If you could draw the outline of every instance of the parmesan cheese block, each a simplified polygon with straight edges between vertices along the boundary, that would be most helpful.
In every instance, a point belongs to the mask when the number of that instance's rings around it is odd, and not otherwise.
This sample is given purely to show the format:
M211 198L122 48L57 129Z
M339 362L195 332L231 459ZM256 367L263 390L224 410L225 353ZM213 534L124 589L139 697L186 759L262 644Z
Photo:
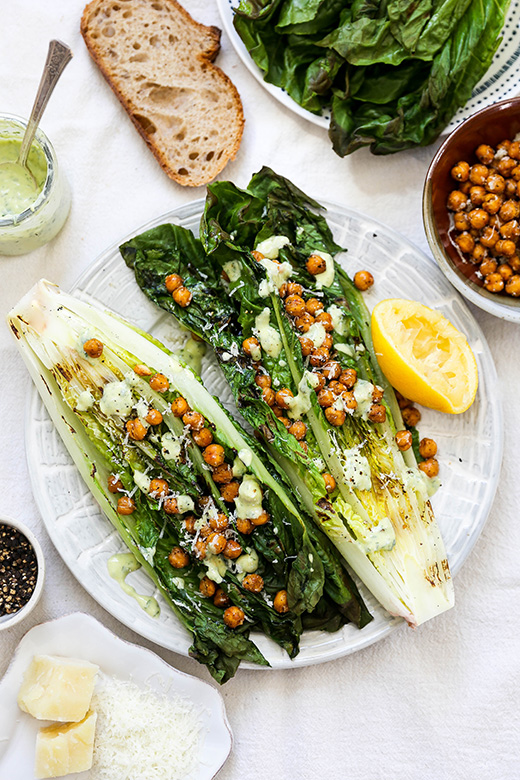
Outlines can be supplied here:
M18 696L18 703L21 709L38 719L65 722L78 722L84 718L89 708L99 666L82 660L42 655L36 655L26 671Z
M93 752L95 729L97 717L96 712L89 712L83 720L78 723L56 724L40 729L37 738L36 745L35 778L48 778L59 777L72 773L82 772L91 768L93 760Z

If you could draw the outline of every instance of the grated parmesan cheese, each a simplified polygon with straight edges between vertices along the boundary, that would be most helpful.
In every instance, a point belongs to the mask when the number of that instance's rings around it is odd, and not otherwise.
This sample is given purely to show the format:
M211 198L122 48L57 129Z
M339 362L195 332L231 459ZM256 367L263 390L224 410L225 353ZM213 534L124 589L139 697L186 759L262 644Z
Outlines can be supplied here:
M201 724L190 702L179 697L157 694L149 688L143 689L133 683L102 675L90 706L98 715L92 768L89 774L89 780L179 780L186 777L195 768L200 750Z

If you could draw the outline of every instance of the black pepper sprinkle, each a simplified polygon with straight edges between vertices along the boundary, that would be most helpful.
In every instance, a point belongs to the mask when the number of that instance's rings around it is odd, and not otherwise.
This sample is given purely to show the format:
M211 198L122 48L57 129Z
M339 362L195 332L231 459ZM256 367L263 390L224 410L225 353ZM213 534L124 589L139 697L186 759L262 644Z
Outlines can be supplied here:
M5 524L0 524L0 616L16 613L29 601L36 585L38 566L34 549L26 537L17 529Z

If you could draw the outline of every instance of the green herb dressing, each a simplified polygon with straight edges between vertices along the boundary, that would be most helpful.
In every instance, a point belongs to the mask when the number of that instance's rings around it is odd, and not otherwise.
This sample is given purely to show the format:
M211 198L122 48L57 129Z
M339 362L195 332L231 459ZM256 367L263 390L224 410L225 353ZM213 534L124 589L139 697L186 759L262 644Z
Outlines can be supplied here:
M41 192L47 176L47 164L43 152L36 144L32 145L28 159L28 166L34 178L35 183L25 167L17 164L21 141L13 138L0 138L0 218L17 215L30 208ZM10 165L2 165L7 162Z
M110 575L120 586L125 593L135 599L139 605L146 613L152 617L157 617L161 611L158 603L155 598L139 594L132 586L126 583L126 577L133 572L141 568L141 565L132 553L121 553L113 556L108 560L107 565L108 571Z
M202 358L204 357L206 350L206 344L189 337L182 348L179 353L179 357L198 374L200 375L202 366Z

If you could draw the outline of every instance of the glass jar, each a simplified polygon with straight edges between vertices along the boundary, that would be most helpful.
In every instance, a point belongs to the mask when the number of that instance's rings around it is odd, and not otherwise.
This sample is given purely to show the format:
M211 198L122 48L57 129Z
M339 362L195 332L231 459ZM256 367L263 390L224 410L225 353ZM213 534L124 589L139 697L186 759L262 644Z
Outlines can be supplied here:
M44 133L38 128L29 155L29 164L32 156L43 156L46 163L46 173L41 189L33 203L19 214L0 216L0 255L18 255L27 253L43 245L56 236L63 226L69 212L71 199L69 186L63 172L59 167L55 152L50 142ZM19 117L7 114L0 114L0 141L13 141L21 143L26 127L26 121Z

